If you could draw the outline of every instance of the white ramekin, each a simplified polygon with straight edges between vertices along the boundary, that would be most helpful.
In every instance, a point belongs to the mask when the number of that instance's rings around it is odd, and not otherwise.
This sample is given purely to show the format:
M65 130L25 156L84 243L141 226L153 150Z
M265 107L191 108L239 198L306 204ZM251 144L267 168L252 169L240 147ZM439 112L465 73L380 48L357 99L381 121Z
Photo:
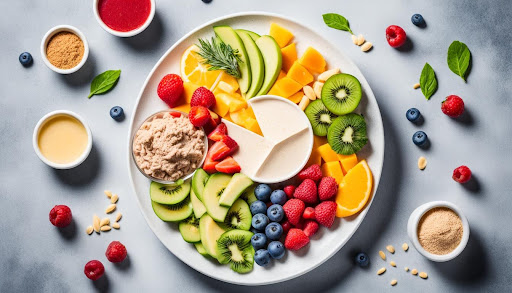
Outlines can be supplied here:
M107 26L100 17L98 9L98 4L99 0L93 0L93 10L95 17L97 21L104 30L115 36L122 37L131 37L136 35L140 33L146 29L150 24L152 21L154 17L156 8L155 4L155 0L150 0L151 6L150 13L144 24L138 28L131 31L125 32L116 31Z
M469 240L470 230L468 221L462 212L461 209L452 203L445 201L433 201L424 204L415 209L410 216L408 221L407 230L408 236L418 252L419 252L424 256L429 259L436 262L445 262L453 259L459 255L465 248ZM457 248L456 248L450 253L443 255L432 254L424 249L419 242L417 231L419 222L425 213L434 208L438 208L439 207L443 207L451 209L458 215L462 222L463 229L463 233L461 241Z
M34 129L33 136L33 146L34 150L38 156L44 163L53 168L58 169L70 169L75 167L81 164L89 155L92 148L92 135L91 131L89 127L82 117L75 113L71 111L65 110L57 110L49 113L42 117L36 125ZM74 161L66 164L61 164L53 162L44 157L41 152L39 148L38 141L39 133L43 125L50 119L54 117L61 115L68 115L78 120L83 125L86 130L88 136L88 140L86 148L80 157Z
M50 29L44 36L41 43L41 49L40 47L42 58L47 67L56 72L60 74L69 74L73 73L77 71L84 65L87 60L89 53L89 48L88 43L85 36L81 31L74 27L69 25L59 25ZM63 31L65 31L73 33L79 37L82 41L84 45L84 54L81 61L75 67L68 69L62 69L57 67L50 63L47 57L46 50L49 40L56 34Z

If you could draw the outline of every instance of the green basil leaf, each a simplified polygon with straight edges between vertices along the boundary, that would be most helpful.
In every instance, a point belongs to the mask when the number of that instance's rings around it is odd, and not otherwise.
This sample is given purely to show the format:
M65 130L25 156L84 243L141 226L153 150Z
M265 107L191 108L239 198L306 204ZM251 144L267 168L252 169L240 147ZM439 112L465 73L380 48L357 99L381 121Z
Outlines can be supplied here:
M334 13L326 13L328 14L323 14L323 19L326 25L332 28L340 30L347 31L353 34L353 33L350 28L349 23L347 19L341 15Z
M88 98L90 98L94 95L101 94L106 92L112 89L116 84L116 83L120 76L121 72L121 70L109 70L100 74L94 78L91 84L90 91Z
M449 67L451 71L458 75L466 82L466 76L469 65L470 64L471 56L470 50L468 49L467 45L459 41L455 41L449 46L448 50L447 61Z
M426 63L421 73L420 80L420 84L421 90L426 99L429 100L432 95L436 92L438 86L436 76L434 71L432 67L427 63Z

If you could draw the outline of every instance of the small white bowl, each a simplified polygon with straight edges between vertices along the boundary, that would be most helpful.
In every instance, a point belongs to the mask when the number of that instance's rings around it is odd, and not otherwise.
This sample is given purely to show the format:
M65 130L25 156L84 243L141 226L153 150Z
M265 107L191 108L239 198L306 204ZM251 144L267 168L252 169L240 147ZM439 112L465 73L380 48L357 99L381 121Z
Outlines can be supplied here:
M89 53L89 48L88 43L85 36L81 31L74 27L69 25L60 25L52 28L45 34L42 40L40 49L41 51L42 58L45 64L52 70L60 74L69 74L73 73L77 71L84 65L87 60ZM58 33L64 31L73 33L79 37L82 41L84 45L84 54L81 61L75 67L68 69L62 69L57 67L50 63L47 57L46 50L48 43L53 36Z
M81 164L88 156L92 148L92 135L91 131L89 127L83 118L77 114L71 111L65 110L57 110L49 113L42 117L36 125L34 129L33 136L33 146L34 150L38 156L44 163L53 168L58 169L70 169L75 167ZM78 157L75 161L65 164L61 164L53 162L44 157L41 152L39 148L38 140L40 131L43 125L50 119L54 117L61 115L67 115L72 117L76 119L83 125L86 130L88 136L88 140L86 148L80 157Z
M418 252L419 252L424 256L429 259L436 262L445 262L453 259L459 255L465 248L469 240L470 230L468 221L462 212L461 209L452 203L445 201L434 201L432 202L426 203L420 206L413 211L408 221L407 230L408 236ZM434 208L438 208L439 207L443 207L451 209L458 215L462 222L463 229L463 233L461 241L457 247L450 253L443 255L432 254L424 249L419 242L417 231L419 222L425 213Z
M131 37L136 35L142 32L149 26L152 21L154 17L156 8L155 4L155 0L150 0L151 6L149 15L143 25L131 31L126 32L122 32L114 30L109 27L104 23L99 14L98 8L98 4L99 0L93 0L93 9L95 17L97 21L104 30L115 36L122 37Z

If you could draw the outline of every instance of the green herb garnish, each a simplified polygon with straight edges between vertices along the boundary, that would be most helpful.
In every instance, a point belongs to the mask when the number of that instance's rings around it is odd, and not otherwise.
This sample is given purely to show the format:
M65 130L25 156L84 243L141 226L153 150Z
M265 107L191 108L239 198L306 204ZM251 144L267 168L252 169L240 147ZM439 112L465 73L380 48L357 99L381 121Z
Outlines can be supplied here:
M90 91L88 98L90 98L94 95L101 94L106 92L112 89L116 84L121 74L121 70L108 70L96 76L93 80L91 84Z
M328 14L323 14L323 19L326 25L332 28L336 29L350 32L353 36L353 33L350 27L349 23L347 19L341 15L334 13L326 13Z
M454 41L449 47L448 51L447 60L448 65L451 71L458 75L466 82L466 76L471 59L471 55L470 51L467 46L463 43L459 41Z
M239 69L238 62L242 62L238 50L234 50L231 46L213 37L210 43L208 40L199 39L199 49L198 55L204 59L201 63L210 65L207 69L211 71L216 70L223 70L230 75L234 76L236 78L241 78L241 73Z
M420 80L420 84L421 90L427 100L429 100L432 95L436 92L438 86L436 76L434 71L432 67L427 63L426 63L421 73Z

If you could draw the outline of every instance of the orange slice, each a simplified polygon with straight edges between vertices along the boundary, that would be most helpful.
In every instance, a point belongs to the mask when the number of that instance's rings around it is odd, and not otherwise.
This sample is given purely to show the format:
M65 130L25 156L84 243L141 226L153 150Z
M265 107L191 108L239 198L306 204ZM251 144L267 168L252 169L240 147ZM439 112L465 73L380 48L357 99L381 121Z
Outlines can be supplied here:
M337 206L336 217L347 217L357 213L365 206L369 199L372 191L373 180L371 171L368 166L365 160L361 160L358 164L351 169L344 177L339 185L338 192L335 199Z
M221 70L209 71L208 69L208 65L202 63L202 58L196 53L199 49L195 44L186 49L181 58L181 76L184 82L190 82L199 86L203 86L211 90L213 85L214 85L222 72Z

